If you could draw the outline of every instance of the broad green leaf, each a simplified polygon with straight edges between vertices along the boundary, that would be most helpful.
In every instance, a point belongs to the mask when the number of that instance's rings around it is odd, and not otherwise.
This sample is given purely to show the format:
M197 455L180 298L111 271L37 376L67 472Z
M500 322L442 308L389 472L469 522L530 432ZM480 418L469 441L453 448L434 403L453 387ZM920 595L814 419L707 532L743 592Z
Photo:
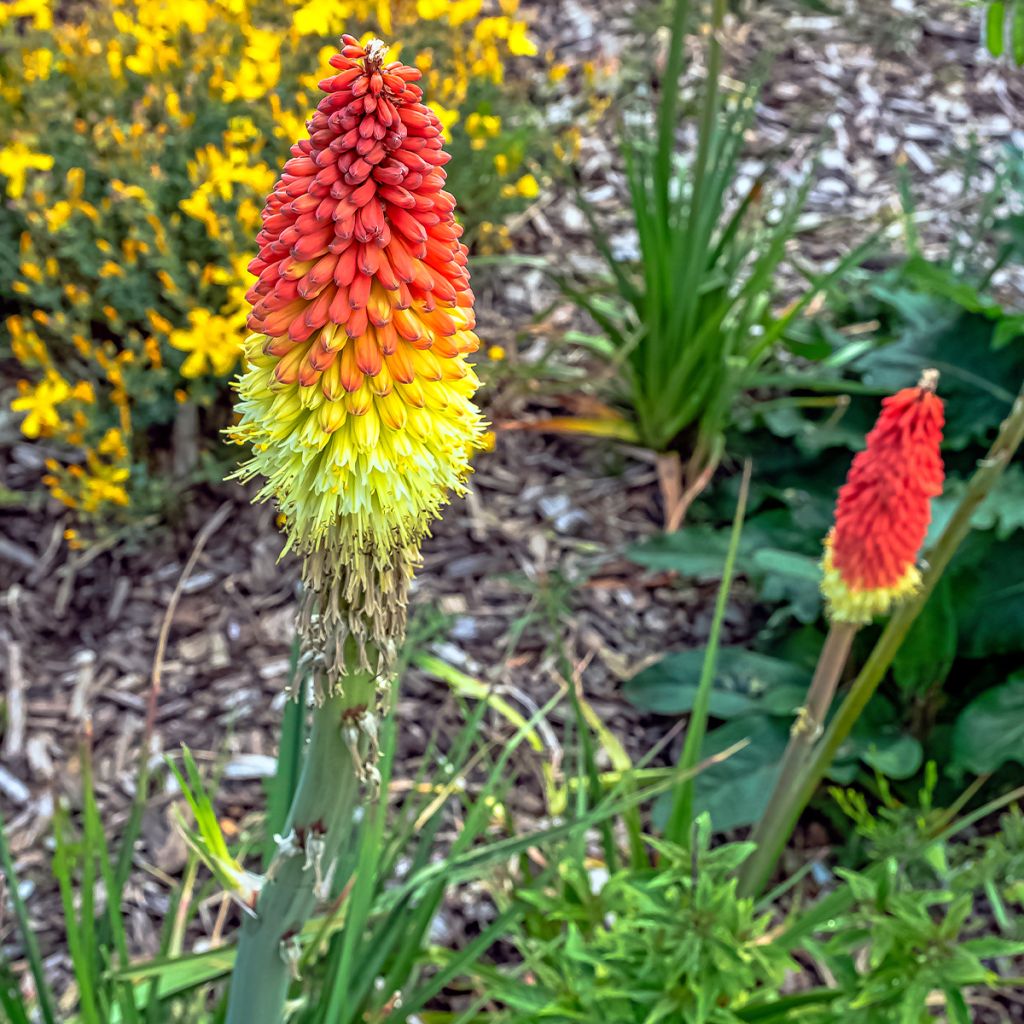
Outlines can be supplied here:
M992 342L993 348L998 349L1024 337L1024 314L1015 314L1002 317L997 323ZM1019 11L1024 12L1024 4L1018 4ZM1024 20L1021 25L1024 26Z
M742 740L749 740L748 745L734 754L726 762L712 766L697 776L695 788L695 813L709 812L715 832L750 825L761 817L777 779L781 758L788 740L789 724L784 719L762 716L747 716L729 722L708 734L702 753L705 757L723 750Z
M967 706L956 721L954 729L954 757L957 762L976 774L992 773L1009 760L1024 765L1024 672L1018 672L1004 684L983 693Z
M921 692L942 684L949 672L956 656L957 636L957 624L949 576L944 576L929 598L898 651L892 665L893 676L903 689Z
M958 551L952 566L953 594L958 625L958 656L962 658L988 658L993 655L1020 652L1024 635L1024 582L1020 569L1024 555L1024 537L1019 532L1002 543L995 541L992 534L971 534Z
M911 777L919 768L924 757L920 743L905 731L900 715L895 706L880 694L876 694L865 709L847 739L840 747L829 773L830 778L845 784L852 782L863 763L891 778L900 779Z
M868 765L889 778L900 780L912 777L920 768L923 758L921 743L913 737L893 727L890 731L884 731L872 737L858 752L861 759Z
M694 525L672 534L661 534L629 549L629 558L650 570L677 572L684 576L703 578L716 578L721 575L728 546L728 535L726 531L703 525ZM749 540L745 537L741 542L741 566L743 553L749 548Z
M936 367L941 373L939 388L946 405L945 448L959 451L976 442L985 444L1010 409L1016 392L1016 382L1024 377L1024 345L1007 345L997 351L993 346L996 323L981 313L959 310L947 299L929 296L922 306L927 319L908 322L898 339L863 356L855 365L862 372L864 382L890 393L913 384L924 367ZM895 307L893 293L879 293L881 297Z
M783 715L794 713L811 678L806 670L787 662L738 647L726 647L719 652L711 698L710 713L714 718L727 719L771 708L770 713ZM642 671L624 684L623 691L627 699L638 708L662 714L682 714L691 711L705 654L704 648L669 655L654 665Z
M900 270L902 279L926 295L940 296L969 312L986 314L990 319L1002 316L1002 306L985 296L971 281L960 275L948 265L930 262L919 256L911 256Z
M979 530L994 530L998 540L1005 540L1016 531L1024 528L1024 468L1018 463L1007 468L993 489L981 504L972 519L972 528Z
M760 548L750 557L751 573L759 582L760 597L767 602L788 604L799 622L812 623L819 618L822 602L820 587L821 573L818 556L811 557L793 552L769 548Z

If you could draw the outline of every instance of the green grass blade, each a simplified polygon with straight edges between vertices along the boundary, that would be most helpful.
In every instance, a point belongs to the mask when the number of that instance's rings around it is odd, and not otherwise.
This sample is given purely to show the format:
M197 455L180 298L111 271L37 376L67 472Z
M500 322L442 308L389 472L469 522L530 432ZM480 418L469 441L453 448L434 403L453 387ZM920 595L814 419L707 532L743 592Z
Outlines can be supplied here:
M4 960L0 960L0 1007L4 1010L8 1024L31 1024L27 1009L21 997L17 979Z
M687 730L680 766L685 771L692 771L697 765L706 733L711 694L717 661L717 654L739 548L750 485L750 461L745 465L727 553L696 697ZM689 841L691 825L693 819L694 781L692 777L682 782L676 790L669 819L665 831L665 839L683 846Z
M640 298L640 294L620 260L616 259L607 235L601 227L591 205L583 195L581 191L577 190L576 202L591 228L592 238L596 247L613 275L619 295L632 305L636 305Z
M465 971L469 964L484 954L490 946L507 934L509 927L520 913L520 908L512 907L502 913L470 943L447 958L443 968L434 975L427 984L404 997L401 1006L397 1008L385 1019L384 1024L397 1024L408 1019L409 1014L418 1013L428 1001L440 993L452 980Z
M662 80L662 98L658 113L656 142L657 150L655 165L655 195L658 203L656 207L658 215L667 220L669 191L672 175L672 160L675 150L675 136L678 120L680 79L684 65L686 32L690 13L690 0L675 0L671 28L668 57L664 76Z
M986 14L985 35L987 48L994 57L1001 57L1004 51L1005 35L1005 5L1003 0L989 0L989 5Z
M61 898L68 950L79 992L79 1014L83 1024L104 1024L104 1017L97 1004L97 974L92 952L92 943L84 938L75 905L74 865L77 859L74 845L68 834L70 827L67 810L59 804L55 807L54 822L55 849L52 863ZM92 892L85 892L85 881L91 877L91 871L83 870L80 882L82 920L92 929Z
M81 748L84 835L84 856L86 860L98 862L102 881L106 892L106 919L119 967L128 967L129 956L124 925L121 915L123 889L119 887L113 869L96 799L93 777L92 755L90 745L86 741ZM130 987L115 982L114 989L123 1020L130 1024L139 1024L139 1018Z
M383 832L388 814L387 791L381 791L367 815L368 821L361 827L358 858L347 902L345 924L339 939L340 950L330 987L324 1014L325 1019L340 1024L351 1020L358 1011L359 1000L351 999L350 995L356 979L352 971L358 945L363 948L365 929L379 881L378 869L379 853L383 845ZM393 749L395 742L394 718L390 718L383 738L384 744ZM375 973L367 980L372 983Z
M6 834L5 820L0 812L0 862L7 884L6 888L18 925L19 932L36 990L39 1011L45 1024L57 1024L52 993L47 983L37 940L30 923L26 905L21 895L18 879Z
M300 646L297 636L293 641L291 653L290 676L296 688L296 697L287 701L284 709L276 772L266 787L267 805L263 857L263 867L267 868L276 848L273 838L275 834L283 833L287 815L293 799L301 771L307 733L306 701L308 680L305 674L298 678L299 671L298 666Z

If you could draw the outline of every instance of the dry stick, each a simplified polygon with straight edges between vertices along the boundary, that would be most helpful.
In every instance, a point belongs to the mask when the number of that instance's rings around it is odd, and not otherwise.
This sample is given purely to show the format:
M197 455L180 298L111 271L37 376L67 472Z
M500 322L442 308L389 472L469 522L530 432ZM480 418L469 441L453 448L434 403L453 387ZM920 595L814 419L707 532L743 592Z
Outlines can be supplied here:
M990 492L1024 440L1024 389L1022 385L1009 415L1002 423L997 438L971 478L961 501L931 552L920 592L895 611L820 742L786 794L785 804L772 819L764 818L763 840L742 870L739 891L747 896L760 893L770 877L793 828L831 764L837 750L845 740L888 670L907 633L963 540L971 529L971 519L979 505Z
M171 627L185 585L190 577L207 542L226 520L234 504L226 500L196 535L191 553L174 588L162 621L152 667L144 732L143 755L148 762L149 748L154 730L157 707L160 693L163 665Z
M137 837L148 792L151 747L161 689L162 668L171 627L184 587L210 538L225 522L234 504L226 500L196 535L190 555L174 588L162 621L152 667L143 737L139 752L135 794L118 861L116 876L121 886L127 880L135 841Z
M831 705L858 626L850 623L833 623L819 657L804 706L798 711L782 761L779 776L767 806L751 836L751 840L758 848L764 843L766 834L782 812L787 799L824 730L826 716Z
M664 527L665 532L673 532L678 528L681 518L675 520L675 512L682 499L683 487L682 482L683 470L678 452L665 452L657 454L656 465L659 487L662 495Z
M695 476L694 481L688 485L674 507L669 523L666 527L666 532L673 532L681 527L691 505L708 487L718 467L720 459L719 454L712 454L707 462Z

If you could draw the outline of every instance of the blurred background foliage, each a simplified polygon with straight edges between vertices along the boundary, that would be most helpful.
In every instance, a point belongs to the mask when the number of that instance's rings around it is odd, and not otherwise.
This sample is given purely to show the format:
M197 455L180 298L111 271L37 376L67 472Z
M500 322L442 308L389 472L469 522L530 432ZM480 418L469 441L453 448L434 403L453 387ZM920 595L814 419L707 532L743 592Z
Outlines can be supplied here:
M223 476L223 463L202 452L227 422L228 377L236 370L245 332L247 269L264 199L319 97L317 85L342 30L402 40L392 51L420 67L427 96L443 121L453 154L450 181L470 243L490 252L508 245L502 219L536 196L538 187L526 141L544 150L522 88L513 81L517 62L538 56L516 1L314 0L280 3L244 0L116 0L112 5L67 4L56 18L48 0L20 0L0 6L0 183L6 195L0 214L0 358L14 358L21 377L13 404L26 438L44 438L50 453L44 481L53 497L106 529L168 502L167 478L192 479Z

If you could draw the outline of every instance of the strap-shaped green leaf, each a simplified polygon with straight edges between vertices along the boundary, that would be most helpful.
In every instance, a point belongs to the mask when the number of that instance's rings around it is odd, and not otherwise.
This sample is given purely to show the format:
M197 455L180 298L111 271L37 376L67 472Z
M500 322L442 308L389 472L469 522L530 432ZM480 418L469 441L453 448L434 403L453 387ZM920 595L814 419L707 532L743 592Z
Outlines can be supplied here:
M988 7L986 15L986 45L991 54L996 57L1002 56L1005 42L1004 25L1006 13L1004 0L994 0Z

